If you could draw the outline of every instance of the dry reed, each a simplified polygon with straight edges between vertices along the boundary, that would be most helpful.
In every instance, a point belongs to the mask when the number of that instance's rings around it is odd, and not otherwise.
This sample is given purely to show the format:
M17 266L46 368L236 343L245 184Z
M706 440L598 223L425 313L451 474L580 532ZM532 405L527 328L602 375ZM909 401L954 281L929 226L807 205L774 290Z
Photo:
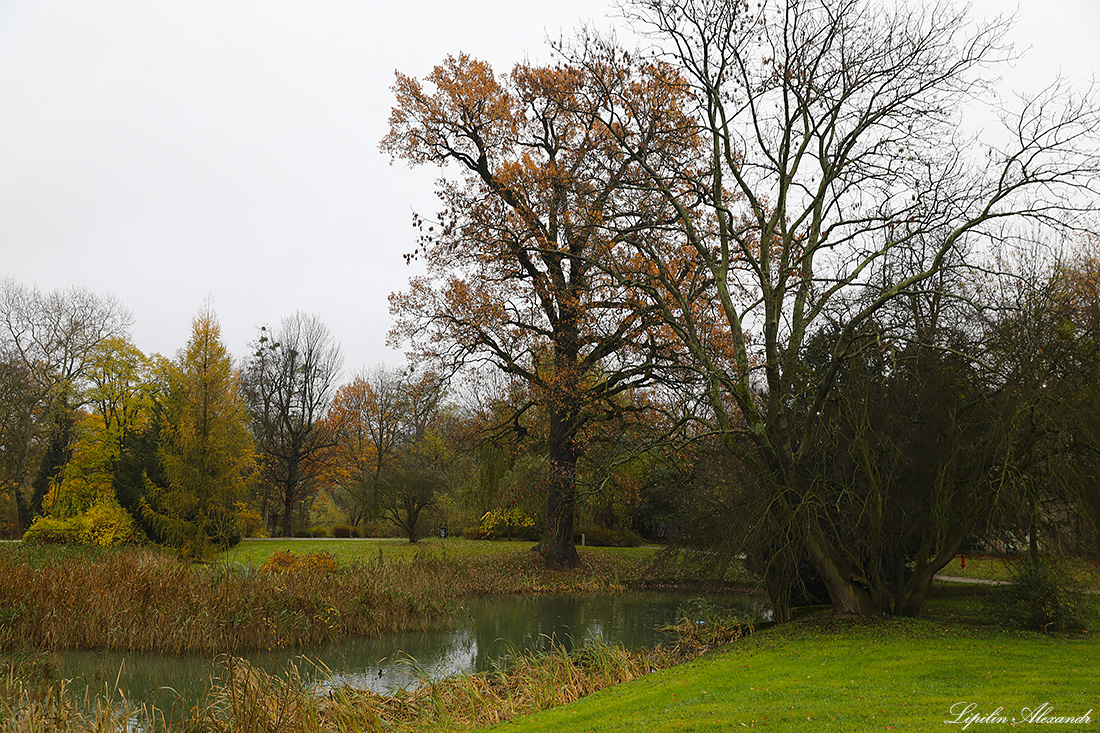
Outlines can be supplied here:
M0 556L0 651L86 649L146 651L176 654L190 652L220 653L295 647L332 641L345 636L371 636L386 632L432 629L450 621L449 600L483 595L552 592L607 592L636 585L642 571L628 564L594 564L574 573L556 573L542 568L534 552L500 558L449 558L426 554L407 560L369 559L333 570L334 562L307 562L282 570L235 566L197 566L178 562L171 556L148 548L61 555L44 564L10 554Z
M237 661L225 684L215 691L197 722L203 731L222 733L303 733L407 731L462 729L491 725L573 701L597 691L681 662L686 657L664 648L633 652L620 647L602 645L568 653L559 645L546 652L530 652L516 655L491 672L456 676L440 680L421 679L419 687L389 695L347 687L305 691L294 668L277 677Z

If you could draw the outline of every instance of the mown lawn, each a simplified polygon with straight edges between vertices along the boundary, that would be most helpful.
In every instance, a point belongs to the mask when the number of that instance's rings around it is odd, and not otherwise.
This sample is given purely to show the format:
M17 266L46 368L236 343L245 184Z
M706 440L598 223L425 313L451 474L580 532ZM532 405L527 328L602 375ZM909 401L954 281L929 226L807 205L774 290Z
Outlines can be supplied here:
M419 558L438 561L457 560L490 561L494 558L515 561L529 554L535 543L519 541L489 541L430 537L413 544L403 539L249 539L215 558L215 563L259 567L276 552L287 551L300 555L318 552L330 553L341 565L362 562L397 560L411 561ZM637 588L643 585L681 585L714 586L714 578L706 571L684 562L684 555L665 556L657 545L637 547L577 547L583 562L603 567L620 568L626 585ZM755 587L759 584L744 568L740 561L734 561L721 581L728 586Z
M428 538L414 544L402 539L293 539L273 538L269 539L248 539L218 556L215 561L260 566L277 551L288 551L300 554L323 552L331 554L341 564L377 560L380 555L385 559L413 559L419 554L435 556L449 556L454 558L487 557L529 550L533 543L525 542L491 541L474 541L457 538Z
M940 571L940 575L963 578L1008 581L1013 580L1013 567L1026 559L1025 555L1011 556L987 554L965 555L965 568L961 557L956 557ZM1100 565L1095 558L1077 557L1069 557L1059 561L1064 564L1071 575L1084 585L1100 587Z
M594 694L575 703L516 720L493 729L503 731L716 731L752 727L778 731L953 730L944 724L973 703L969 715L998 713L1007 719L1003 724L972 724L967 730L1007 730L1012 719L1049 703L1053 715L1077 717L1100 709L1100 642L1090 636L1066 637L910 619L843 620L816 619L773 628L682 666L650 674L645 678ZM1053 729L1079 729L1083 726L1057 726ZM1100 713L1091 713L1094 726Z

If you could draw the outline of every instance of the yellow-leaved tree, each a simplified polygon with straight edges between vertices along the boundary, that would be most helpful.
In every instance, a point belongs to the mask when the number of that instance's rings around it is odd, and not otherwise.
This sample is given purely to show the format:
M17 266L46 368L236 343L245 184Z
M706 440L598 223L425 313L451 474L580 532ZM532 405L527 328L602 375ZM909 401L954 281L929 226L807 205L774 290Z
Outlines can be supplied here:
M207 556L216 548L234 544L239 538L234 503L245 494L245 485L253 457L253 446L248 427L247 411L239 389L239 380L220 336L220 326L211 310L204 308L193 321L191 340L177 360L163 365L167 391L163 407L160 453L167 485L157 485L148 480L146 500L142 500L145 518L158 532L165 543L178 548L185 557L201 558Z

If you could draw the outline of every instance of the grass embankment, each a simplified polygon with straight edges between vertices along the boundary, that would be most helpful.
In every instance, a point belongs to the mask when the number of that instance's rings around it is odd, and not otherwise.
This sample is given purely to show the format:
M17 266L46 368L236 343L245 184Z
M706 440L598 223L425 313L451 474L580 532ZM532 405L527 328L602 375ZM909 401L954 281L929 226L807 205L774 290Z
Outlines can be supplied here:
M204 566L182 564L166 553L148 549L109 550L46 548L15 545L0 547L0 651L82 649L215 653L312 645L348 636L369 636L384 632L435 628L448 622L456 600L484 595L565 592L615 592L657 581L665 585L678 579L651 573L655 549L588 549L582 568L566 573L547 571L526 543L447 542L413 547L407 544L346 541L319 543L339 560L335 572L319 566L281 572L261 567L276 551L289 547L299 554L315 549L311 544L280 541L249 543L226 561Z
M551 730L590 731L711 731L755 727L778 731L934 730L950 719L973 703L971 714L989 715L1001 707L1005 722L991 729L1000 730L1047 702L1053 709L1052 716L1081 716L1092 709L1091 720L1100 719L1100 642L1090 637L1063 637L910 619L889 618L864 621L813 620L776 627L691 662L591 696L571 704L517 720L499 728L510 733ZM992 728L975 724L970 730Z

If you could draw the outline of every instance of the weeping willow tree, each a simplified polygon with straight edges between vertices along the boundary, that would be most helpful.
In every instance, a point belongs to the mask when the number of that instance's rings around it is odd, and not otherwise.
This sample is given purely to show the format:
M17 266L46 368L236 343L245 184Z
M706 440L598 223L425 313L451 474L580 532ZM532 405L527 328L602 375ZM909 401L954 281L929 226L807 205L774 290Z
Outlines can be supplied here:
M253 445L248 429L247 409L239 392L238 379L220 335L220 327L213 313L205 309L193 320L191 340L177 362L165 365L166 396L164 400L159 454L166 484L160 485L146 477L147 498L143 501L143 516L167 545L178 548L183 556L198 559L208 557L215 548L234 544L239 537L235 516L235 504L245 493L246 476L253 457Z

